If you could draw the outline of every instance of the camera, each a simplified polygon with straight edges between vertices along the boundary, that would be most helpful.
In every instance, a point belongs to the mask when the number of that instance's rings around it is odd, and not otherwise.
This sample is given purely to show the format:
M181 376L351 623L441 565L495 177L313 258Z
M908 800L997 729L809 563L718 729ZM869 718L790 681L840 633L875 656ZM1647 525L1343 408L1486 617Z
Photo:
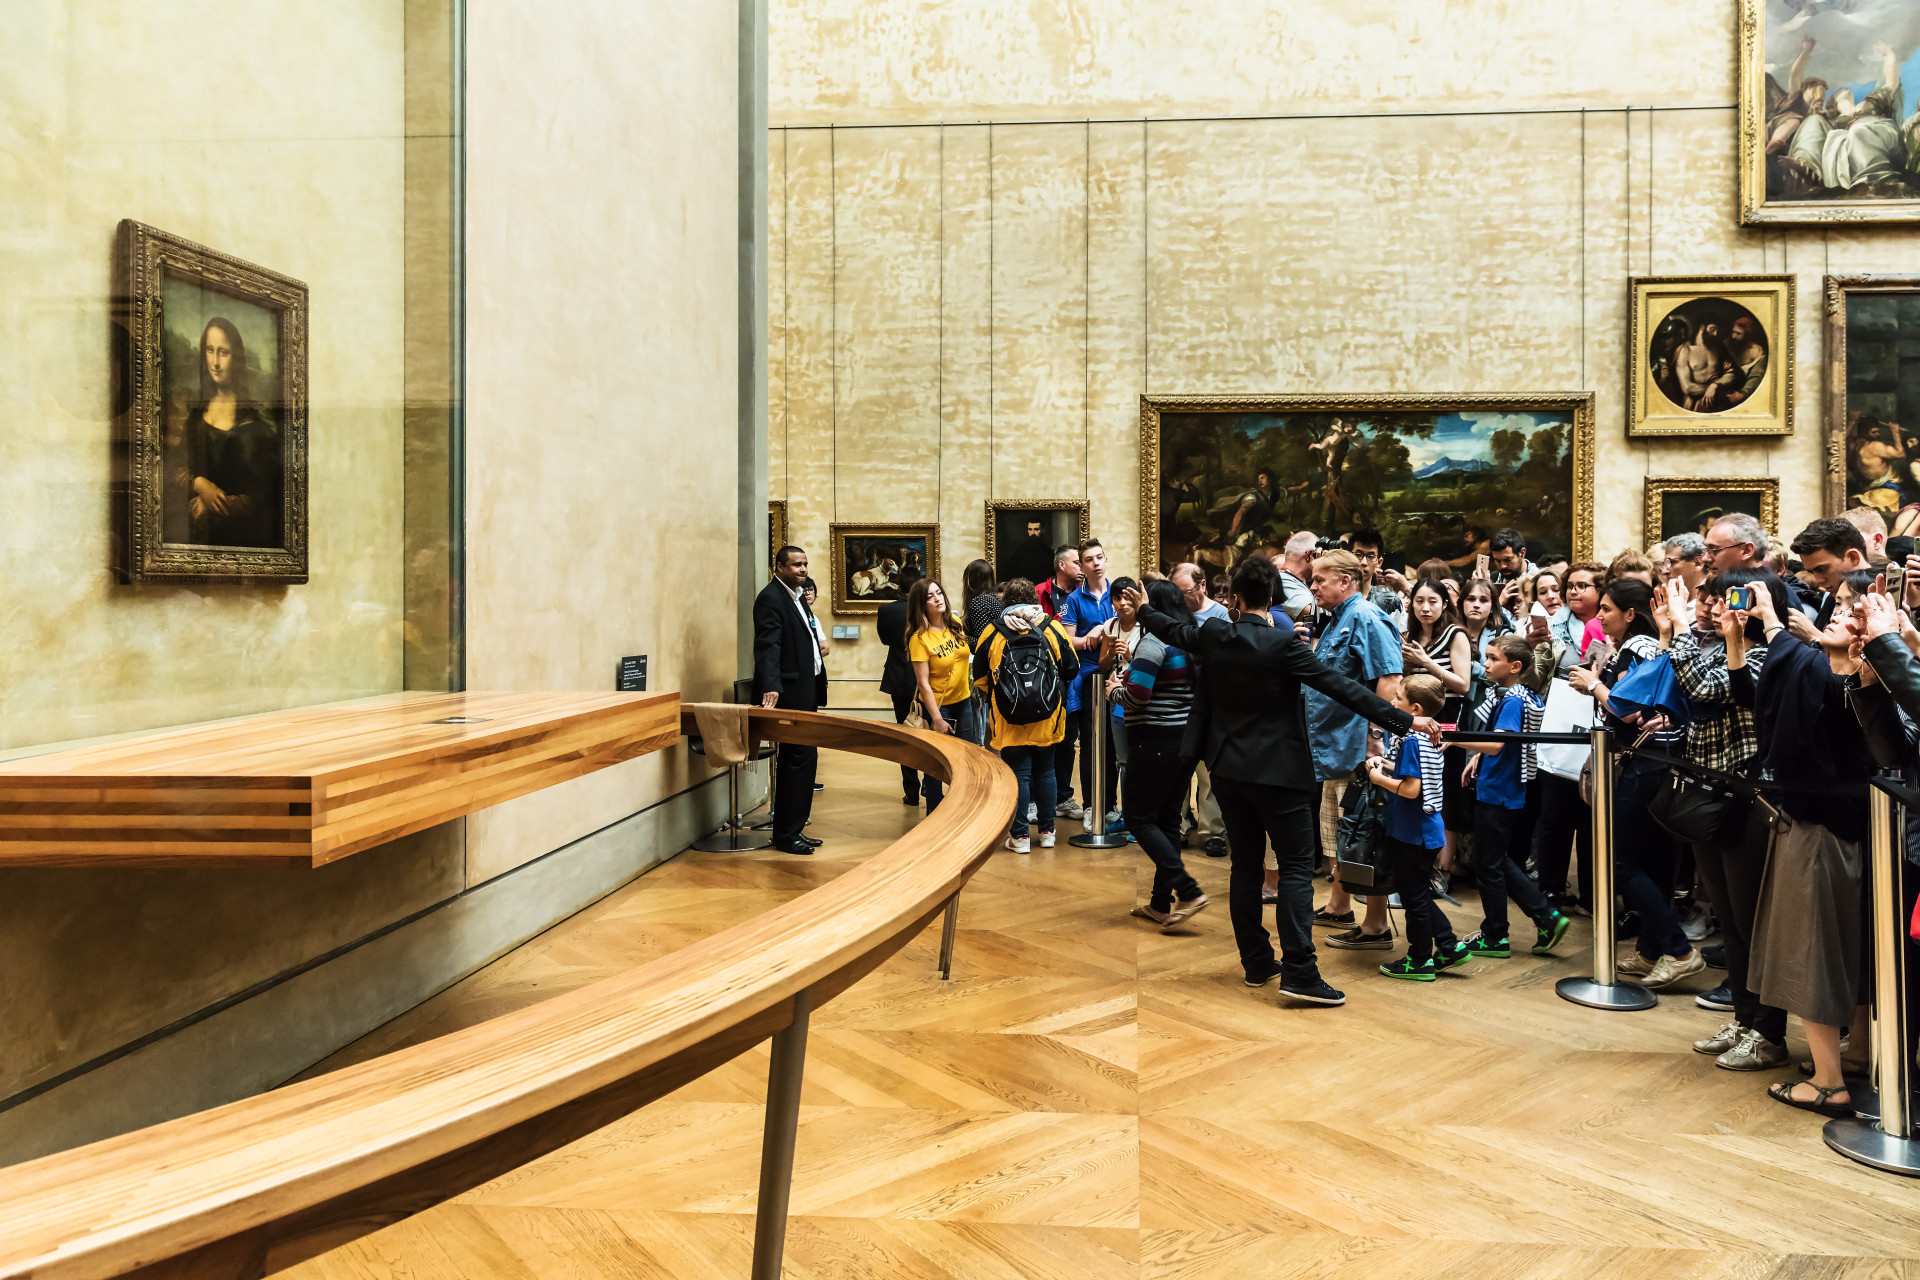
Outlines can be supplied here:
M1752 586L1732 586L1727 589L1725 600L1728 608L1743 611L1751 610L1754 606L1756 589Z

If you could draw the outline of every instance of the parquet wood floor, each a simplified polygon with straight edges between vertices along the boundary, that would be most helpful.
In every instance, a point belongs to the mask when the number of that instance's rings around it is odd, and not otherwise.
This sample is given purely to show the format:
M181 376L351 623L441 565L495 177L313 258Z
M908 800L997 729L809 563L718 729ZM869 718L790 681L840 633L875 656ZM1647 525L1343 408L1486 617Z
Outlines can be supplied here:
M1826 1150L1818 1119L1767 1100L1762 1077L1721 1071L1689 1047L1721 1019L1693 1005L1694 981L1649 1013L1600 1013L1558 1000L1552 982L1589 969L1582 921L1556 958L1482 962L1430 986L1375 976L1382 953L1322 951L1324 968L1350 998L1344 1009L1295 1009L1242 985L1227 926L1224 861L1188 858L1216 904L1175 937L1128 917L1152 878L1138 850L1093 853L1066 847L995 858L964 894L953 982L936 975L937 924L883 968L814 1015L787 1250L787 1276L1046 1280L1397 1277L1740 1280L1920 1276L1920 1183L1870 1172ZM745 1276L750 1254L768 1052L764 1046L637 1114L450 1203L286 1272L303 1280L501 1280ZM685 853L323 1063L321 1071L452 1030L648 960L788 899L884 846L918 816L900 803L894 766L825 752L813 832L829 841L815 858Z

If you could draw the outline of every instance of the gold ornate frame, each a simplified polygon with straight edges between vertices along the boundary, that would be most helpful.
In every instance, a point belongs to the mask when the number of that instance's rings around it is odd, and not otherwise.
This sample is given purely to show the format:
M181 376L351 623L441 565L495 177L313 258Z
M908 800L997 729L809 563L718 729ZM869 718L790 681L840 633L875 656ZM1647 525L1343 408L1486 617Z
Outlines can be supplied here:
M1739 107L1738 111L1740 220L1743 225L1786 224L1819 225L1872 222L1891 223L1920 221L1920 198L1857 201L1839 200L1767 201L1765 187L1765 161L1762 132L1766 124L1765 0L1739 0Z
M787 499L769 500L768 507L770 538L770 544L766 553L770 567L772 558L782 547L790 544Z
M1091 536L1090 503L1085 500L1061 499L1043 499L999 500L987 499L985 503L985 548L984 557L990 566L997 563L996 513L1002 510L1073 511L1077 514L1076 541L1084 542Z
M833 523L829 525L831 566L830 587L832 612L837 615L876 614L883 601L860 601L851 598L850 585L842 576L846 561L845 546L847 537L926 537L928 553L927 576L938 579L940 571L939 525L935 523L896 523L874 524Z
M1836 516L1848 507L1845 448L1849 424L1847 397L1847 298L1854 294L1920 294L1920 275L1866 274L1824 277L1823 293L1827 369L1824 404L1825 468L1823 479L1824 516Z
M1773 477L1672 478L1648 476L1645 481L1645 500L1643 540L1649 543L1660 535L1663 524L1663 497L1668 492L1750 491L1760 494L1759 521L1771 536L1778 536L1780 479Z
M1795 277L1791 274L1663 277L1630 277L1628 305L1627 400L1627 433L1629 437L1686 437L1736 435L1788 435L1794 430ZM1699 297L1723 297L1739 301L1758 316L1770 309L1774 320L1768 331L1768 371L1762 385L1770 411L1764 415L1732 409L1711 415L1692 412L1674 405L1653 385L1647 344L1658 322L1680 305Z
M126 426L117 443L124 469L116 479L121 528L118 573L125 582L232 578L252 582L305 583L308 579L307 329L308 289L303 283L131 220L121 221L118 248L131 350ZM161 287L167 275L189 278L278 314L283 483L282 538L279 548L225 547L163 541L163 464L166 430L163 382L164 332Z
M1160 545L1159 479L1160 416L1164 412L1299 412L1322 413L1505 411L1570 412L1573 480L1572 558L1592 559L1594 543L1594 396L1591 392L1531 395L1485 394L1284 394L1260 396L1197 395L1193 396L1141 396L1140 531L1143 564Z

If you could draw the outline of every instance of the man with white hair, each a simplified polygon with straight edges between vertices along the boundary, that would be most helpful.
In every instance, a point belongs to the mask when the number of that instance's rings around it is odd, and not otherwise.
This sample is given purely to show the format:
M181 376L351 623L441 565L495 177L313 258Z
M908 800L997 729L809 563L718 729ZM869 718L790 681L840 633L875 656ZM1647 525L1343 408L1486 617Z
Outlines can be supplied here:
M1766 533L1756 518L1748 513L1730 513L1719 518L1710 525L1703 540L1705 555L1704 571L1715 574L1737 568L1766 568L1770 543Z
M1311 576L1312 557L1318 544L1318 535L1310 531L1297 531L1290 536L1282 549L1282 556L1277 566L1280 570L1277 585L1281 595L1280 606L1286 614L1297 621L1314 607L1314 599L1308 583Z
M1663 559L1666 579L1680 579L1685 585L1690 599L1707 575L1706 553L1707 547L1704 538L1695 533L1681 533L1667 540L1663 546Z

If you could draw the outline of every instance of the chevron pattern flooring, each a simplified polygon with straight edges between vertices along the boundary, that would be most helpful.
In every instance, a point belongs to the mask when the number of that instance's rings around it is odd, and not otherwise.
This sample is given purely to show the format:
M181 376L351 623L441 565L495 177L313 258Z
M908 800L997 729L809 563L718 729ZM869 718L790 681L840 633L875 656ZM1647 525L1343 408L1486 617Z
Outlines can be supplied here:
M1693 1005L1694 982L1645 1013L1600 1013L1558 1000L1554 980L1590 970L1582 921L1555 958L1479 962L1430 986L1375 976L1382 953L1322 951L1324 969L1350 996L1344 1009L1295 1009L1242 985L1227 925L1224 861L1188 858L1216 904L1173 937L1127 915L1152 878L1138 851L1090 852L1065 847L995 858L964 894L953 981L937 978L937 924L884 967L813 1017L785 1271L787 1277L1010 1280L1392 1277L1687 1278L1920 1277L1920 1183L1871 1172L1826 1150L1817 1119L1766 1099L1767 1075L1725 1073L1689 1047L1721 1020ZM745 1276L749 1265L768 1053L764 1046L636 1114L450 1203L285 1272L307 1280L503 1280ZM497 1015L666 953L802 892L882 847L914 821L893 766L825 752L813 832L829 841L815 858L685 853L315 1068L329 1069Z

